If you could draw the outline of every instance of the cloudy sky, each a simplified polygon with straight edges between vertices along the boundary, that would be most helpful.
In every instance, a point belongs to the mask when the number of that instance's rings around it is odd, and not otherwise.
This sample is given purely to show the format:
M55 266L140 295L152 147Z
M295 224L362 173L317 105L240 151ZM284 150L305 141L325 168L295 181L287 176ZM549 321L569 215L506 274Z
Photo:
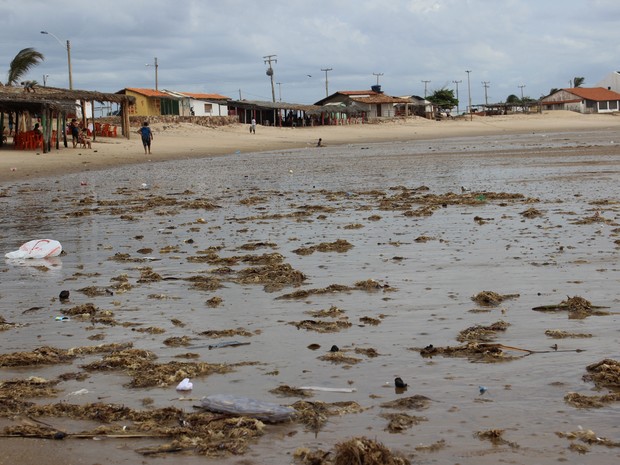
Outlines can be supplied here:
M585 77L585 86L593 86L611 71L620 70L620 0L189 0L104 0L100 1L36 0L0 0L0 62L4 68L0 77L4 83L10 61L21 48L32 47L44 54L46 60L30 72L27 78L42 82L45 74L49 86L68 87L66 40L70 40L74 88L112 93L126 87L155 87L154 57L158 60L158 88L189 92L219 93L235 99L271 100L271 86L263 56L274 55L275 98L288 102L313 103L326 96L326 68L330 95L334 91L367 89L378 82L389 96L423 95L445 87L453 89L457 80L462 110L467 103L469 72L472 104L485 103L485 88L488 102L504 101L511 93L520 96L522 84L524 96L539 98L553 88L568 87L572 77ZM47 30L59 39L39 33Z

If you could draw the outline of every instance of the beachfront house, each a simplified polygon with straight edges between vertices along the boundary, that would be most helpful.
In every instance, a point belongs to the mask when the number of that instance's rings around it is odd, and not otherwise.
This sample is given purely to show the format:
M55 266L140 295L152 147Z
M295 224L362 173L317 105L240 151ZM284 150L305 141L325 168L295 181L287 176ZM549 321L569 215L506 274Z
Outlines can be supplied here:
M347 91L338 91L331 95L315 103L315 105L323 107L324 113L324 120L327 115L332 124L344 124L355 122L367 121L368 119L387 118L392 118L396 116L395 104L410 104L409 99L394 97L384 94L378 85L369 90Z
M179 116L228 116L228 108L227 103L229 98L225 96L217 94L195 93L171 91L167 89L163 91L179 101Z
M394 104L396 116L418 116L430 119L434 118L434 108L432 103L424 98L416 95L412 95L410 96L401 96L400 98L408 102L409 103L400 103Z
M153 89L139 88L126 88L115 93L122 94L135 98L135 104L129 106L129 114L132 116L150 116L173 115L179 115L180 107L179 103L181 99L168 93Z
M588 88L576 87L578 88L571 88L561 89L545 97L541 101L542 107L546 110L566 110L575 111L581 113L608 113L620 111L620 93L602 87Z

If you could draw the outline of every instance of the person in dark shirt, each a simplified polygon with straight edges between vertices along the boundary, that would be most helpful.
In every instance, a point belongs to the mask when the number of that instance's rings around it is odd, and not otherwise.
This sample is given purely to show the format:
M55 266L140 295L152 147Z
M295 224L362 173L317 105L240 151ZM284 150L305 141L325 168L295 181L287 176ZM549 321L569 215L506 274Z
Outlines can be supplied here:
M151 142L153 139L153 134L149 126L148 121L145 121L142 126L137 132L141 134L142 141L144 148L145 154L147 154L147 149L149 155L151 152Z

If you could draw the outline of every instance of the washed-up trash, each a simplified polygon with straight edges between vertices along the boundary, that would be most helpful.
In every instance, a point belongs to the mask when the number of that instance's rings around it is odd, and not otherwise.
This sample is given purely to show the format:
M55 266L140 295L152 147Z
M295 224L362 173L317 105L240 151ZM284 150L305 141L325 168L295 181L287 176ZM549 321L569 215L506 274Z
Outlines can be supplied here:
M291 419L296 413L295 409L277 404L250 398L228 394L216 394L203 398L201 401L202 407L207 410L219 413L223 413L246 416L269 422L281 422Z
M394 381L394 384L396 388L405 388L407 387L407 383L404 382L401 377L396 377Z
M480 395L481 395L485 394L488 390L488 387L484 386L479 386L479 391Z
M59 294L59 298L61 301L65 301L69 299L70 295L70 291L66 290L62 290Z
M70 318L66 316L56 316L55 319L57 321L70 321Z
M179 391L189 391L193 389L193 383L191 383L189 378L185 378L177 385L176 390Z
M67 394L67 396L78 396L87 394L90 392L86 389L84 388Z
M303 390L308 390L326 392L351 393L358 391L354 388L333 388L329 387L311 386L303 386L298 388L298 389Z
M16 251L10 252L5 254L5 258L13 259L28 258L39 259L58 256L62 251L62 247L59 241L48 239L31 240L24 244Z

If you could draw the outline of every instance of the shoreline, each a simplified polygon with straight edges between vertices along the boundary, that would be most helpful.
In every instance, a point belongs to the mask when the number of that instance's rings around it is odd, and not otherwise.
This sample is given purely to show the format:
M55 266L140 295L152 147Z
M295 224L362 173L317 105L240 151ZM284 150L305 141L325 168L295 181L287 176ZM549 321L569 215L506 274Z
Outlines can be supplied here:
M241 124L210 128L185 123L171 124L152 124L154 137L151 155L144 155L139 135L132 133L130 140L122 138L99 138L93 145L92 150L68 147L48 152L14 150L4 147L0 150L0 183L23 181L65 174L98 171L117 166L184 159L198 159L240 153L252 153L292 149L315 148L319 137L325 146L332 147L353 144L434 140L445 138L519 134L538 132L565 132L601 130L617 127L620 121L615 114L601 114L585 115L564 111L553 111L540 114L481 117L438 121L421 118L383 122L378 124L365 124L341 126L321 126L301 128L258 127L256 134L249 134L248 125Z

